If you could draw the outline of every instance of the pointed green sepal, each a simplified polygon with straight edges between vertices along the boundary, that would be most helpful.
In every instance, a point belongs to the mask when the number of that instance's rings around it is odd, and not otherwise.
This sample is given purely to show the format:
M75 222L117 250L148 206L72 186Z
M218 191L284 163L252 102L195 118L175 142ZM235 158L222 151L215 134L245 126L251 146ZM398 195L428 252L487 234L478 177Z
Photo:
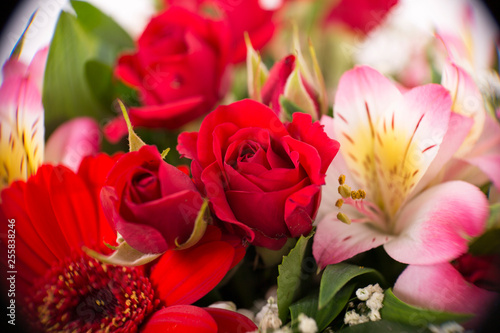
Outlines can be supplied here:
M149 263L157 258L162 255L162 253L148 254L143 253L133 248L125 242L121 242L115 249L115 253L114 251L111 255L105 255L84 246L82 249L85 253L91 257L96 259L104 263L122 266L126 266L130 267L143 265Z
M325 81L320 68L319 63L317 59L316 53L311 41L309 38L308 42L309 46L309 50L313 64L313 68L318 89L319 97L318 99L320 108L320 115L325 115L328 111L328 100L326 86Z
M129 143L129 150L130 152L134 151L138 151L142 146L146 145L144 142L134 131L128 115L126 107L120 99L117 99L116 101L122 113L127 125L129 136L128 135Z
M179 244L175 239L176 249L181 250L186 249L195 245L202 238L205 233L209 219L208 200L205 199L198 213L194 226L193 230L188 240L182 244Z
M261 102L261 89L268 77L269 73L267 69L261 60L260 54L256 52L251 43L249 36L246 31L244 35L247 49L247 56L246 60L247 64L247 81L248 93L251 99Z
M169 152L170 152L170 148L168 148L164 150L163 151L161 154L162 159L165 159Z

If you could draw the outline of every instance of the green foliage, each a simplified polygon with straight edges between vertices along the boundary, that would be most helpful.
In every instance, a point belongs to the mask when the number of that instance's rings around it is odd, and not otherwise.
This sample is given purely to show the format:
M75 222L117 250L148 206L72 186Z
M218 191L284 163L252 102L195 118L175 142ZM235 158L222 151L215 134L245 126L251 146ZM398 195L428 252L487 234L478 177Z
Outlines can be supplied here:
M299 315L303 313L309 317L315 319L319 331L324 330L342 311L348 302L356 284L350 283L341 288L323 308L319 309L318 294L308 296L302 299L290 306L290 310L292 319L292 323L296 322Z
M300 287L301 281L306 279L306 278L302 270L302 264L306 251L308 240L312 237L312 233L308 237L301 236L297 243L287 256L284 257L282 263L278 266L279 275L277 281L278 286L277 295L277 303L279 312L279 316L284 324L287 320L290 306L297 296Z
M328 265L325 269L321 280L319 296L319 309L321 309L328 305L339 291L351 280L362 275L368 275L369 281L376 281L385 284L384 278L377 270L370 268L366 268L345 263L340 263L332 265ZM377 282L367 282L368 284Z
M471 318L473 315L468 314L444 312L431 310L423 309L409 305L398 299L393 293L391 289L387 289L384 294L383 308L380 311L381 317L385 320L396 322L419 327L426 327L430 324L440 324L449 321L461 322Z
M117 24L109 17L87 2L77 1L70 1L77 15L75 16L65 11L60 14L49 50L44 80L44 87L42 99L44 105L46 126L49 131L65 121L78 116L90 116L99 120L111 112L114 89L112 89L112 68L119 53L124 50L134 48L134 43L130 36Z

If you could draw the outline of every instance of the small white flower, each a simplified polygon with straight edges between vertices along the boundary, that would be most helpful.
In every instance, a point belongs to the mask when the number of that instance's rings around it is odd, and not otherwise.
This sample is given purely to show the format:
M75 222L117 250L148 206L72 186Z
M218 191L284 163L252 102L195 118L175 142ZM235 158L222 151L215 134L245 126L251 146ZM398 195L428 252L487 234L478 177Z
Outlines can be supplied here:
M208 306L211 308L215 308L224 309L232 311L236 311L237 307L236 307L235 303L234 303L230 301L218 301L220 302L216 302Z
M351 326L367 322L369 321L369 318L365 315L360 315L354 310L350 310L352 311L347 311L344 318L344 323L350 326Z
M368 300L371 294L368 290L368 288L360 288L356 290L356 295L359 300L364 301Z
M270 297L267 304L259 311L255 317L255 321L258 325L260 330L264 333L266 333L268 329L276 329L281 328L282 322L279 318L278 313L278 308L276 303L273 297Z
M316 333L318 330L317 324L316 324L315 320L309 317L302 313L300 313L298 317L299 323L299 330L303 333Z
M455 322L446 322L439 326L432 325L432 324L428 326L429 330L434 333L461 333L465 332L465 330L462 326Z
M380 292L374 292L366 302L367 307L371 310L376 310L376 311L380 310L383 306L384 294Z
M381 320L381 316L379 311L377 310L371 310L368 316L370 321L376 321Z

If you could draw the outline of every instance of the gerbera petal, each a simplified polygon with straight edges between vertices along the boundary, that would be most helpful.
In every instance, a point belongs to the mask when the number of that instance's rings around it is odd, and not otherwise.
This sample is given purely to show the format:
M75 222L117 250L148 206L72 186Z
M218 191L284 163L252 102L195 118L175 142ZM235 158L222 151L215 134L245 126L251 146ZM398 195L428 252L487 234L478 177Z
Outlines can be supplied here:
M395 232L398 236L391 241L384 245L386 251L392 258L403 263L425 265L433 264L448 261L466 252L468 247L468 237L474 237L480 235L484 230L489 211L486 197L477 187L462 181L452 181L432 187L416 197L404 207L397 219Z
M232 333L236 332L241 333L257 331L257 327L254 322L247 317L237 312L224 309L214 308L209 307L203 309L208 312L216 322L218 328L217 333Z
M435 157L447 131L451 110L451 99L446 89L439 85L430 84L415 88L404 94L404 99L384 114L376 129L376 138L374 148L374 157L379 180L381 195L385 209L390 217L394 217L399 208L418 183Z
M335 99L334 112L334 127L335 137L340 143L342 153L357 183L369 193L376 195L378 177L375 170L374 151L376 127L382 115L392 110L392 106L403 97L395 86L386 78L370 67L362 66L346 72L340 79Z
M432 265L410 265L401 273L396 282L394 288L394 293L398 298L407 303L419 307L441 311L478 314L487 312L491 303L497 296L497 294L478 287L466 281L456 269L448 262Z
M215 287L222 279L226 274L232 264L235 252L234 248L226 242L219 241L205 243L185 250L170 250L164 253L156 266L152 269L150 278L158 293L159 298L168 305L191 304L199 299Z
M186 332L217 333L217 323L208 312L201 308L189 305L177 305L167 307L155 312L147 322L141 328L141 333L157 333L161 332L165 333L174 332L182 333Z
M323 268L328 265L337 263L350 258L358 254L379 246L391 240L393 236L382 233L367 223L352 223L348 225L340 221L336 217L335 213L328 215L318 224L313 243L313 254L320 267Z

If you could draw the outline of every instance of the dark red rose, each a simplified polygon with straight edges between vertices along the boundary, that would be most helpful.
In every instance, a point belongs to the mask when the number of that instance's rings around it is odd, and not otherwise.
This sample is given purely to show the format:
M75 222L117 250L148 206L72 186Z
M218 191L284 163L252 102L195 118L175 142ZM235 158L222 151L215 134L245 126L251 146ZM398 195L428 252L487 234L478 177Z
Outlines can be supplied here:
M123 238L132 247L143 253L162 253L183 243L188 240L193 231L196 218L203 203L203 199L192 181L185 173L168 163L164 162L156 147L147 145L142 147L137 151L124 154L116 163L109 173L101 192L101 200L105 214L112 226Z
M319 203L326 170L339 149L339 143L327 136L319 123L312 123L310 114L294 113L292 122L284 126L271 108L252 100L243 100L227 106L219 106L205 118L198 133L182 133L179 137L178 149L181 154L193 160L191 166L194 180L210 200L212 210L230 232L244 235L252 244L273 249L280 249L289 237L296 237L310 232Z
M275 16L275 12L283 5L281 4L273 8L267 8L263 6L261 0L165 0L166 4L182 6L196 11L201 12L208 7L216 10L218 15L224 17L230 27L231 33L231 62L235 63L239 63L245 60L246 56L246 46L244 36L245 30L249 35L250 39L255 49L260 50L271 40L276 29Z
M173 6L150 20L137 42L137 48L134 53L122 55L118 60L114 73L122 80L138 89L143 106L130 108L128 112L134 126L159 127L171 129L176 128L208 112L225 93L227 86L224 82L228 59L230 35L226 22L208 19L184 8Z
M386 18L387 14L398 2L398 0L342 0L331 10L326 19L327 22L339 22L345 24L354 31L366 34L381 23Z

